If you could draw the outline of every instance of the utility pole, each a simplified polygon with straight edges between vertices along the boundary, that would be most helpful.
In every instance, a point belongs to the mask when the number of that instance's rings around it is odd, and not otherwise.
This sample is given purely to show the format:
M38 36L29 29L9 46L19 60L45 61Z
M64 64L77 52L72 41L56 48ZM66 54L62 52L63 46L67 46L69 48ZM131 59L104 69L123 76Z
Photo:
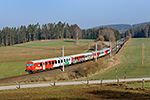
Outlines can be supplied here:
M109 37L110 49L111 47L111 43L110 39L110 35L109 33ZM110 58L111 56L111 50L110 52Z
M111 52L113 51L110 51L110 58L111 56ZM111 41L110 43L110 49L111 47Z
M63 60L63 73L64 71L64 45L62 50Z
M96 63L97 61L97 42L96 44Z

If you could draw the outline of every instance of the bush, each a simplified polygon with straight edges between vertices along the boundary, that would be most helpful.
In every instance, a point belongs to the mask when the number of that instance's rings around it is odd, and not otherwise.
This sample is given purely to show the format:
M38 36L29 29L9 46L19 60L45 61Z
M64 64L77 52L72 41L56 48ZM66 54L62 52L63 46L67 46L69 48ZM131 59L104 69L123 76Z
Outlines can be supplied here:
M77 78L76 75L76 73L75 72L71 72L70 74L69 72L69 79L73 79Z
M86 75L86 70L83 68L79 67L78 69L74 71L76 73L76 77L77 76L83 77L88 75Z
M97 50L99 50L103 49L103 45L101 41L100 41L98 42L97 43ZM91 47L94 48L95 51L96 49L96 43Z
M86 74L89 75L94 73L97 72L97 67L96 67L94 62L90 64L90 67L89 64L87 64L85 70L86 68Z
M126 36L125 41L125 42L129 40L129 36Z
M104 37L101 35L99 35L97 39L97 41L100 40L100 41L104 41Z
M56 79L59 80L68 80L69 78L67 73L59 73L61 74L57 74Z
M103 62L105 61L103 59L99 59L98 62L98 67L99 71L105 68L106 66L107 68L107 64Z

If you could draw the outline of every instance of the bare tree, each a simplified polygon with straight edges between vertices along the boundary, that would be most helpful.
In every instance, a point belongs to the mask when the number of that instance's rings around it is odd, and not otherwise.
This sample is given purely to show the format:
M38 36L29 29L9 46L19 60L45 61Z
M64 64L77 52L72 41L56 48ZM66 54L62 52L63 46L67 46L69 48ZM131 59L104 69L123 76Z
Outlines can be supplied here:
M76 24L72 26L74 27L73 33L73 37L75 38L75 44L77 44L79 40L79 39L82 35L82 31Z
M115 39L114 31L111 29L103 29L102 32L102 34L105 39L105 41L109 41L114 42L116 38Z

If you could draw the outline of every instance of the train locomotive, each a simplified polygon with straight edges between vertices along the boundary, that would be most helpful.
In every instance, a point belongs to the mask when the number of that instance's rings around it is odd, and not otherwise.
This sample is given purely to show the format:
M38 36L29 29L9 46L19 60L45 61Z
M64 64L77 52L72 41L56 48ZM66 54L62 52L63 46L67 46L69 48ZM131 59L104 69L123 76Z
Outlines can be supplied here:
M63 57L58 57L54 58L44 59L39 60L29 61L26 63L26 67L25 71L29 73L33 73L41 71L48 70L58 67L63 66ZM96 57L96 51L92 51L94 52L90 52L78 54L68 56L64 56L64 66L74 64L81 62L87 61L93 59L95 59ZM107 48L100 50L97 51L97 58L107 55L108 54L111 52L111 47L110 47L108 48Z

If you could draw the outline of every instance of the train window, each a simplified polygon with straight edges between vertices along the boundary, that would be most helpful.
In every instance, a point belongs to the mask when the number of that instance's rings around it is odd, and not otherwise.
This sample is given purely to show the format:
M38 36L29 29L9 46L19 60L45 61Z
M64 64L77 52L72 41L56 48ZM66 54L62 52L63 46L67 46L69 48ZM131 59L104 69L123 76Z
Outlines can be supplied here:
M65 60L68 62L68 59Z
M61 60L61 63L63 63L63 60Z
M37 66L37 64L34 65Z
M52 61L52 64L54 64L54 61Z
M30 64L30 66L33 66L33 64Z
M49 65L51 65L51 62L49 62Z
M69 60L70 62L70 57Z
M56 59L55 64L57 64L57 60Z
M42 63L40 63L40 66L42 66Z
M58 63L60 63L60 60L58 60Z
M47 62L45 62L45 65L47 65Z
M103 52L99 53L101 54L105 53Z
M29 66L31 64L26 64L26 66Z
M65 58L64 61L65 63Z

